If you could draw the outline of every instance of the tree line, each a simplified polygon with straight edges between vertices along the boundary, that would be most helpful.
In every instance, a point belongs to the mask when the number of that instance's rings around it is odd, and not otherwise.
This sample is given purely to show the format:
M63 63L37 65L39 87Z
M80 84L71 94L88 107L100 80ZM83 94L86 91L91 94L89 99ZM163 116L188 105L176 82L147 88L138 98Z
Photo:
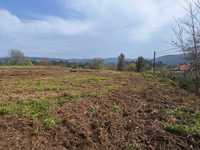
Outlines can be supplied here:
M115 70L122 71L133 71L142 72L146 70L150 70L152 68L152 64L151 60L144 59L142 56L135 60L129 61L128 61L123 53L120 54L117 61L117 64L108 64L104 63L104 59L99 58L95 58L87 61L84 63L68 62L70 61L64 60L49 60L46 58L40 58L40 60L35 60L25 56L25 55L21 50L13 49L11 50L9 50L9 54L8 58L6 58L0 61L0 65L22 65L26 66L39 65L49 65L62 66L74 68L78 68L95 69L104 69L102 68Z

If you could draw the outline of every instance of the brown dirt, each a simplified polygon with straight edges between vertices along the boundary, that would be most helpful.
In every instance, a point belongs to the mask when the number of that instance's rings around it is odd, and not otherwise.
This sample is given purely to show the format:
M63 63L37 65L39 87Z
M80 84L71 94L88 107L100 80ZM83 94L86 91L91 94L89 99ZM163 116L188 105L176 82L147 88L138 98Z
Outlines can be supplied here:
M0 71L0 81L9 81L22 78L42 80L44 78L49 77L56 78L56 77L68 74L76 74L83 75L92 74L106 77L111 75L115 82L123 86L119 90L108 93L99 97L85 97L78 101L65 103L62 107L56 108L52 113L59 118L62 118L62 121L52 128L48 130L43 129L40 122L36 122L26 118L20 117L4 116L0 116L0 149L5 150L27 149L42 150L132 150L136 149L143 150L163 150L200 149L200 146L195 144L196 140L200 140L200 138L194 139L190 137L182 137L169 133L164 130L164 123L168 121L168 115L162 110L169 108L173 108L180 106L192 107L194 109L199 109L197 103L198 97L193 97L191 101L188 97L192 97L188 93L176 87L168 85L163 85L155 81L145 81L142 76L137 74L108 72L106 71L99 72L89 71L84 72L65 70L61 68L57 69L41 68L43 69L6 69ZM115 105L120 107L116 111L113 110Z

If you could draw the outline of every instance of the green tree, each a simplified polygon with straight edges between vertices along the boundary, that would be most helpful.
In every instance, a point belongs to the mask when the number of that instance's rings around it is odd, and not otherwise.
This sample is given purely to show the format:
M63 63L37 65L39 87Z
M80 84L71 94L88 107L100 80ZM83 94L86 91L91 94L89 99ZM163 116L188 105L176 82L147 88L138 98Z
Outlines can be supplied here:
M145 67L145 59L142 57L138 57L137 61L136 62L136 70L137 72L141 72L144 71Z
M117 69L119 71L123 71L125 68L126 63L125 60L125 56L122 52L118 58Z

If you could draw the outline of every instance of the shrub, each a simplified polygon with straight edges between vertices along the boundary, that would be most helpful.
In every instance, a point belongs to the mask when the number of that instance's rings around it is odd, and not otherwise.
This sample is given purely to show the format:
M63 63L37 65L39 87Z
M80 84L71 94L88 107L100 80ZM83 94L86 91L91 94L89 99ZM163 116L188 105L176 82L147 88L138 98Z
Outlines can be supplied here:
M168 111L169 116L170 115L174 117L172 118L176 118L176 122L168 124L167 122L165 129L165 130L171 133L181 135L187 136L188 135L200 135L200 114L199 112L195 112L189 109L183 108L176 108L178 109Z
M135 71L136 69L136 64L132 63L130 64L128 64L127 69L127 71Z

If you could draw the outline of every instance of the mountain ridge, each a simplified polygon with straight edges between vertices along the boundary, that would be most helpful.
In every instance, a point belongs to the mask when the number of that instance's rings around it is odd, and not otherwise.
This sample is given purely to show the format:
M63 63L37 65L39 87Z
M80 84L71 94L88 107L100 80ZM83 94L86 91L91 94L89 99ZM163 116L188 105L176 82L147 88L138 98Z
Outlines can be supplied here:
M180 64L187 63L187 60L185 59L183 54L179 54L177 55L167 55L161 56L157 58L156 57L156 62L162 62L163 64L170 65L176 65ZM89 63L94 58L82 58L84 59L78 58L67 59L57 58L40 57L25 57L33 61L38 61L38 62L43 60L56 61L56 62L61 61L67 61L71 63L81 63L79 64ZM116 57L112 57L108 58L99 58L102 59L104 64L113 65L117 64L118 58ZM1 57L0 60L2 62L8 60L8 57ZM131 61L135 61L136 59L131 58L127 58L126 61L131 62ZM152 59L148 59L148 60L153 61Z

